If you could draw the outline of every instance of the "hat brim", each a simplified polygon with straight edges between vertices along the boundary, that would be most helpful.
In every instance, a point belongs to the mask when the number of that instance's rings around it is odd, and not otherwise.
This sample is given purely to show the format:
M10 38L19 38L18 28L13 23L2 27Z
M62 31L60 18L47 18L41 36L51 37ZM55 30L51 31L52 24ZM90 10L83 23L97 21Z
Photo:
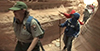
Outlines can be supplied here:
M16 7L12 7L10 8L8 9L10 10L14 10L12 11L21 10L20 8Z

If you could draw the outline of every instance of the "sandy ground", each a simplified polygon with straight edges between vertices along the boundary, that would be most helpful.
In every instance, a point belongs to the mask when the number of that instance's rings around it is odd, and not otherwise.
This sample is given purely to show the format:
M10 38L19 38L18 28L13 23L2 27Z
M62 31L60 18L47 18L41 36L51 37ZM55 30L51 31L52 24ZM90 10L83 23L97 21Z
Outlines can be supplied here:
M64 46L63 39L62 41L63 37L63 34L61 37L55 40L54 40L49 44L43 46L45 50L46 51L62 51L62 50ZM78 51L74 48L74 44L72 47L72 51ZM60 40L61 40L61 41L60 42ZM73 41L74 43L74 40ZM60 45L60 43L61 43L61 44ZM42 50L41 49L41 51L42 51ZM67 51L67 50L66 49L66 51Z

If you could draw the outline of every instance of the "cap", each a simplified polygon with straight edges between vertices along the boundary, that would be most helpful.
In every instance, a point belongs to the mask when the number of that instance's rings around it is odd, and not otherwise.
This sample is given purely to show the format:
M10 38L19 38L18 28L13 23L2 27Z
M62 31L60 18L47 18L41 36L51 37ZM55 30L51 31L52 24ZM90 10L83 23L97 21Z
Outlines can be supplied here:
M13 7L9 8L11 10L15 10L13 11L17 10L26 9L26 11L28 7L27 6L24 2L18 1L17 1Z
M72 14L74 15L74 19L75 18L78 20L80 16L80 15L81 14L77 13Z

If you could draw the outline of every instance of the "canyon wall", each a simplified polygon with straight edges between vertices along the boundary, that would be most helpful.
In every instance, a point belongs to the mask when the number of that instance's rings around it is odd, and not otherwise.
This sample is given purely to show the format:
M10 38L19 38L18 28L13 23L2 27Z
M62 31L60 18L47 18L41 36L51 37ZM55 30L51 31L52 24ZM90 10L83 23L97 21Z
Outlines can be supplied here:
M74 45L77 51L100 51L100 39L99 41L100 35L100 26L99 28L100 24L99 22L100 20L100 13L99 15L100 11L100 8L99 10L100 7L99 8L100 5L100 0L98 0L98 8L96 13L95 11L95 14L89 18L89 19L85 25L84 26L83 25L81 29L80 36L74 41Z

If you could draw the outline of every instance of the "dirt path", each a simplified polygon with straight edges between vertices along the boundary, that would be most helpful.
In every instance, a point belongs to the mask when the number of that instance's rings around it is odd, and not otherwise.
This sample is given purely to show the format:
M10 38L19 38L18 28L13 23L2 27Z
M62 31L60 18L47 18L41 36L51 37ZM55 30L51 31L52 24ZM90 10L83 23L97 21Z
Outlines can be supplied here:
M52 41L51 43L43 46L45 50L45 51L61 51L63 49L64 46L64 44L62 39L63 39L63 35L61 36L61 47L60 47L60 38ZM72 51L78 51L74 48L74 45L72 46ZM73 42L75 42L73 41ZM61 48L61 49L60 49ZM41 50L42 51L42 50ZM67 50L66 51L67 51Z

